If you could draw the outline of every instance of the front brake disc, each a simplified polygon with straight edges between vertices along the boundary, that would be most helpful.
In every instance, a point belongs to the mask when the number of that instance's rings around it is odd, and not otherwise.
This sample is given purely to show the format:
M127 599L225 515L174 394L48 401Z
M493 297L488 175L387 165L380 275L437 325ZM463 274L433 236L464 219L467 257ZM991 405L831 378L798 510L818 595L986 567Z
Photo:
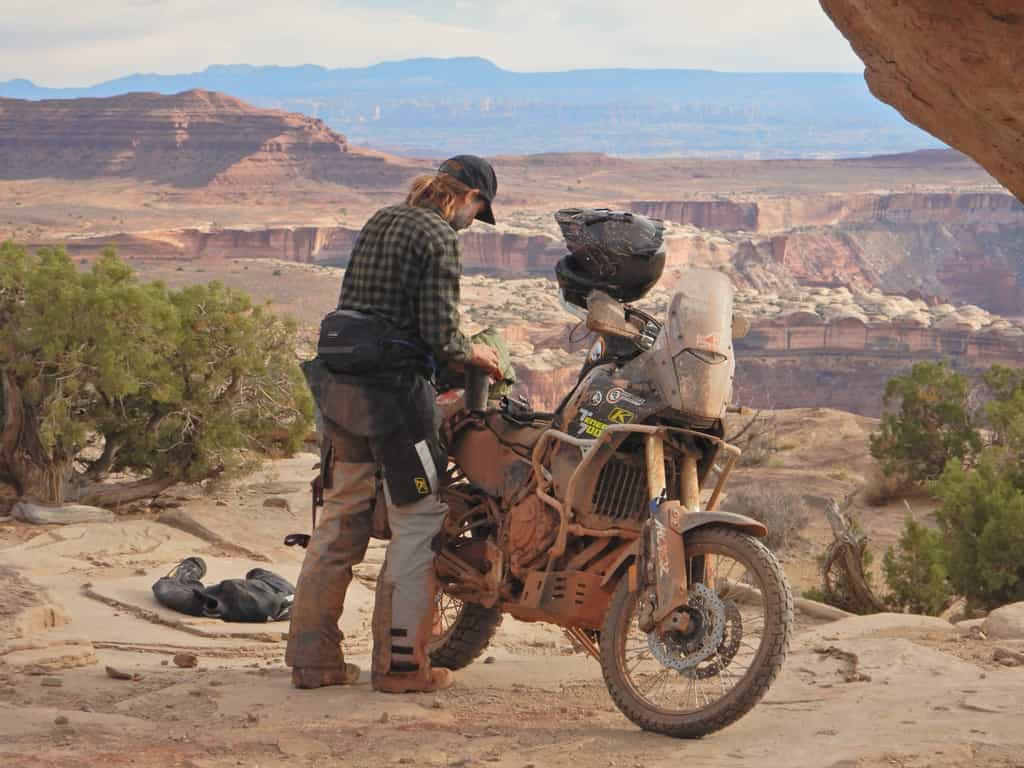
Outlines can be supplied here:
M712 589L702 584L693 584L690 588L690 593L687 609L699 616L699 631L701 635L697 638L687 638L676 632L659 633L655 631L648 633L648 646L655 659L664 666L689 675L697 674L696 668L718 652L725 636L727 620L726 605Z

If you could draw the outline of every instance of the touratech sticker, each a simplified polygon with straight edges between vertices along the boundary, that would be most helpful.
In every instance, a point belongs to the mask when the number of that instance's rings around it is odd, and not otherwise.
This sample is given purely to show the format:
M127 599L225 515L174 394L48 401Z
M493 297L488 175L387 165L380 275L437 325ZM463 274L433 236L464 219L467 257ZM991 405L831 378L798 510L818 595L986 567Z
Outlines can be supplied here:
M430 488L427 479L424 477L416 477L414 481L417 492L421 495L426 495L430 493Z
M629 424L635 419L635 413L624 408L616 407L610 413L608 417L608 422L616 424Z
M603 393L599 391L595 391L592 395L590 399L590 404L595 407L600 406L604 399Z
M646 399L637 396L619 387L616 387L608 390L606 397L607 402L613 404L622 401L635 406L640 406L646 403Z
M605 353L605 343L603 338L598 338L591 348L588 354L588 358L591 363L595 363L603 357Z
M607 424L593 417L593 412L586 409L580 409L579 426L577 436L584 436L593 438L597 438L603 433L607 426Z

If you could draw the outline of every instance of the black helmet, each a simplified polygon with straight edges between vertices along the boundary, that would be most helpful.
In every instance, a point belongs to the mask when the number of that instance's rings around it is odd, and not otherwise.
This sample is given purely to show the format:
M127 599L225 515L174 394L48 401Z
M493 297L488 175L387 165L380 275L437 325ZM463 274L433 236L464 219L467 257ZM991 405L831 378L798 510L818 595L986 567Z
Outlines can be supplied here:
M560 288L566 300L585 308L587 294L594 289L600 290L623 302L635 301L647 294L660 278L665 267L664 225L662 221L627 212L618 212L607 209L564 209L555 214L571 253L558 262L555 269Z

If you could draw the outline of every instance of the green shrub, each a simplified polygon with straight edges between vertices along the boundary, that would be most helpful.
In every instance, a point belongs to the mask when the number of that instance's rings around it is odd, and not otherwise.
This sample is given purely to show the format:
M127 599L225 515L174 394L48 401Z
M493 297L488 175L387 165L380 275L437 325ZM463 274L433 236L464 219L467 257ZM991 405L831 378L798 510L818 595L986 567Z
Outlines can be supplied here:
M116 474L145 478L124 493L147 494L175 483L230 476L250 468L260 455L297 450L312 422L312 400L296 360L296 323L273 315L241 293L217 283L171 291L160 283L140 283L132 269L109 250L81 272L62 249L42 249L35 254L6 242L0 248L0 423L10 422L12 439L0 441L0 482L10 482L20 495L47 501L106 499L116 490L105 480ZM103 448L99 456L82 454L86 447Z
M889 605L898 610L931 615L937 615L942 612L952 595L952 590L948 579L946 563L947 553L941 533L916 522L908 516L901 537L896 547L888 549L883 558L883 574L890 592L887 598Z
M965 377L949 369L945 363L922 362L915 364L907 376L895 377L887 383L884 400L887 407L898 402L898 410L883 415L879 431L870 437L870 450L886 476L902 478L912 483L921 483L937 479L951 459L960 462L973 459L981 447L981 439L968 405L969 383Z
M990 444L1003 448L1019 460L1024 460L1024 371L1010 369L997 365L989 369L984 378L989 397L984 405L984 412L990 432Z
M988 609L1024 599L1024 371L994 366L986 373L983 412L988 443L984 448L969 404L967 379L949 370L943 363L919 363L908 376L891 379L886 390L886 404L899 400L899 411L884 416L879 433L871 437L871 450L885 475L876 494L868 490L867 496L890 497L901 481L924 483L942 503L936 514L938 529L934 531L908 520L898 546L887 553L882 567L891 592L890 601L896 608L937 614L953 593L965 597L970 609Z
M1021 469L1016 457L1002 448L989 448L982 456L976 469L968 470L952 462L934 488L942 503L937 513L946 559L949 580L954 590L965 597L972 608L992 608L1011 602L1024 601L1024 493L1021 489Z

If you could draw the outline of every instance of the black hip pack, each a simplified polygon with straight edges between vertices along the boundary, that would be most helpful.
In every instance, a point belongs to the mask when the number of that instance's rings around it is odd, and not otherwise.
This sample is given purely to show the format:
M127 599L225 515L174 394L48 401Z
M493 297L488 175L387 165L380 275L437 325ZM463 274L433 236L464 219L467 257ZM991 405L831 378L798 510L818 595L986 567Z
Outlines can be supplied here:
M361 375L392 371L414 370L429 376L433 370L433 357L422 341L412 333L398 329L385 318L353 310L338 309L326 315L321 322L317 351L319 357L331 372L348 375Z

